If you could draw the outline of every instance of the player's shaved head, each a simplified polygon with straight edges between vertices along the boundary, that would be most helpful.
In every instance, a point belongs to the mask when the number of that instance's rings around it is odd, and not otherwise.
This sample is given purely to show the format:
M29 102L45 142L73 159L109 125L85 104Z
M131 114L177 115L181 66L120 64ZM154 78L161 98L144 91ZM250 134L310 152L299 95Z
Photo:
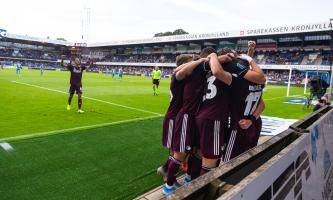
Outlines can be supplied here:
M202 50L200 54L201 59L202 58L206 58L207 56L213 53L217 53L215 49L211 47L207 47L203 49Z
M181 65L189 62L193 60L193 55L189 54L182 54L176 57L176 63L177 67Z

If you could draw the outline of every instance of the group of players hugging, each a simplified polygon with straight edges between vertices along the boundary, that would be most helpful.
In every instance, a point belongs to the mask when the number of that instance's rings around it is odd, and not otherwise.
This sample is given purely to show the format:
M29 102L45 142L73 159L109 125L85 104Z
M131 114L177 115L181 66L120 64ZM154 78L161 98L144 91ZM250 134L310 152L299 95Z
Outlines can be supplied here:
M224 49L218 52L214 49L209 47L202 50L200 56L185 54L178 56L176 60L177 67L172 76L170 88L170 104L163 123L163 137L162 142L165 147L169 149L169 156L164 165L156 170L163 178L166 183L163 185L162 192L167 195L172 194L181 184L177 182L177 175L180 167L185 161L187 165L183 184L187 184L196 178L218 167L221 163L226 162L257 145L262 125L260 115L266 107L261 96L266 82L263 72L252 58L255 48L255 42L249 40L247 54L239 54L231 49Z

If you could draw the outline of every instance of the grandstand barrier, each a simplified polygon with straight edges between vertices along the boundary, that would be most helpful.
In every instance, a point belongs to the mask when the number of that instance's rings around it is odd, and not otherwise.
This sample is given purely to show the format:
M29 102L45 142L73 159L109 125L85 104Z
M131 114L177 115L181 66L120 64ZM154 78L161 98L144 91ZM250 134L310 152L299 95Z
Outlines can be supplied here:
M194 199L198 200L207 199L226 199L237 200L242 199L246 200L261 199L333 199L333 167L332 163L333 151L333 108L327 106L313 113L309 116L292 124L289 129L277 135L260 145L246 152L226 163L221 164L217 169L203 176L180 188L173 194L169 196L159 196L153 199ZM143 195L138 199L145 200L151 199Z

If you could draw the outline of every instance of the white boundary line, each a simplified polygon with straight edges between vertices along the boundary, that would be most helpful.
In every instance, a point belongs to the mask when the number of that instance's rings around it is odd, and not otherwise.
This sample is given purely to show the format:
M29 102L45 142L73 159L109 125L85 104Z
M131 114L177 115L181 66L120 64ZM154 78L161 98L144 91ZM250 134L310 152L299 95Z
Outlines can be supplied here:
M153 112L137 108L127 106L119 104L106 101L89 97L85 96L81 96L84 98L99 102L108 104L124 108L139 111L141 112L153 114L158 116L162 116L162 114L160 113ZM21 82L15 81L11 81L18 84L20 84L25 85L33 87L50 91L66 94L69 94L66 92L62 91L48 88L36 85Z
M5 151L9 152L14 150L14 149L9 143L5 142L4 143L0 143L0 145Z
M23 135L16 136L4 138L0 138L0 142L11 141L13 140L24 139L39 137L44 136L53 135L61 133L72 132L72 131L85 130L87 129L98 128L113 125L121 124L131 122L141 121L145 120L158 118L160 116L154 116L154 117L134 118L135 119L124 120L112 122L104 123L100 124L90 125L78 127L71 128L65 129L56 130L44 132L35 133Z
M273 100L285 98L294 97L305 97L301 95L294 95L290 96L289 97L287 96L278 97L267 99L262 99L265 101Z

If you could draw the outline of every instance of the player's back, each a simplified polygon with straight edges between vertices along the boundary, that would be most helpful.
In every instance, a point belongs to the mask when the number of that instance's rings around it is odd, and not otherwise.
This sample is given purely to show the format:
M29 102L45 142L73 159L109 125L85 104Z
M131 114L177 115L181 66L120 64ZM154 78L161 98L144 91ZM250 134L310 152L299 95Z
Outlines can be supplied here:
M184 85L184 80L177 80L175 76L176 75L173 75L171 80L170 87L170 104L168 108L167 113L166 115L169 117L175 117L178 113L182 107L183 103Z
M202 100L202 95L203 97L204 90L206 83L206 77L205 77L207 73L204 68L204 64L201 64L193 70L192 74L185 79L184 92L183 101L183 105L181 111L182 112L193 115L198 111L198 108Z
M221 120L227 122L228 120L229 112L229 108L230 90L229 86L220 80L213 76L211 72L210 71L207 75L207 81L205 89L205 93L203 97L203 101L200 106L199 112L198 112L196 117L198 118L216 120Z
M232 123L238 123L238 121L252 114L255 110L259 104L260 100L262 96L264 85L261 85L253 83L245 79L240 78L236 78L233 83L231 89L231 115Z

